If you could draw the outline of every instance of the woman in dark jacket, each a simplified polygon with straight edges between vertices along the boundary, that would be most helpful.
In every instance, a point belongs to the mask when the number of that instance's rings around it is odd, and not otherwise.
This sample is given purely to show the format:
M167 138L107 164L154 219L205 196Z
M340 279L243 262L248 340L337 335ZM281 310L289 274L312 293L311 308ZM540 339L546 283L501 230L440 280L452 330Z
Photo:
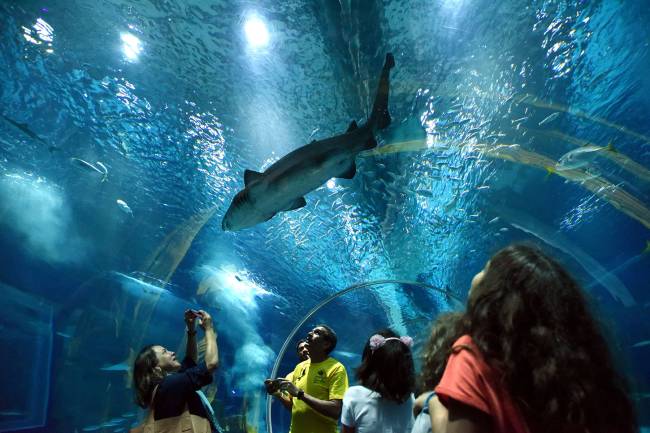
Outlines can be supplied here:
M160 345L150 345L143 347L135 359L133 371L133 379L137 404L143 408L153 409L154 420L159 420L179 416L184 412L187 405L189 413L209 420L213 431L217 431L217 424L210 405L200 389L213 381L213 372L218 366L218 349L211 316L206 311L186 310L184 315L187 328L187 342L186 355L182 363L176 359L175 353ZM204 361L199 364L195 324L197 318L205 334L206 347Z

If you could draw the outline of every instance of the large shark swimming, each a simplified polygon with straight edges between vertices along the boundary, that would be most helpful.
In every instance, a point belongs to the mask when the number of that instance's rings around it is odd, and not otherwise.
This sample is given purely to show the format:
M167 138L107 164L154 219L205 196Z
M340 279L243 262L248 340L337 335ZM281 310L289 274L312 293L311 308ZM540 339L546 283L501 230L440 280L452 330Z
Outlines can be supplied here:
M343 134L322 140L314 141L291 152L276 162L262 173L250 170L244 172L244 189L236 194L222 221L222 230L227 231L235 231L252 227L270 219L279 212L299 209L306 205L305 195L319 187L331 178L352 179L356 172L355 158L359 152L377 147L375 136L377 131L385 128L392 122L388 111L389 81L390 70L395 66L393 55L388 52L381 72L372 111L367 122L359 127L354 120Z

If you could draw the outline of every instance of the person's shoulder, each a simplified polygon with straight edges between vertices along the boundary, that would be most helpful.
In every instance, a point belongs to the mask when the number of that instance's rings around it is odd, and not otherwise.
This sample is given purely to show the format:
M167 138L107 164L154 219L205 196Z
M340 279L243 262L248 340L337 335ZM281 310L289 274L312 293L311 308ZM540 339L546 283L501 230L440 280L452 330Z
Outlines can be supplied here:
M447 371L467 377L472 377L477 378L481 376L489 376L494 373L493 369L487 364L481 351L470 335L463 335L453 344L451 353L448 359L447 366L445 370L445 375L447 375Z
M470 334L465 334L461 336L454 342L453 347L464 345L468 345L473 346L474 342Z
M452 346L452 353L458 353L462 351L467 351L473 355L480 356L480 351L478 347L472 338L470 334L465 334L460 337L456 340Z
M171 392L173 393L178 385L179 379L182 376L177 373L173 373L165 376L160 382L157 386L155 394L156 399L162 395L163 400L167 394Z
M344 368L343 364L339 361L336 359L332 357L329 357L325 360L327 361L324 361L329 368Z
M310 363L308 358L307 360L299 362L294 368L294 370L290 373L296 377L302 376L301 375L300 373L296 374L296 372L299 372L304 370L309 367Z
M334 358L329 357L327 361L327 365L326 367L327 371L331 373L332 374L346 374L347 376L347 371L344 365L339 361Z
M457 355L461 355L462 358L466 358L475 359L481 364L485 363L483 352L473 339L471 335L465 334L458 339L452 346L452 350L451 352L452 356Z
M351 395L368 395L373 393L373 391L361 385L353 385L355 386L351 386L347 389L346 393L348 393Z
M366 387L362 385L354 385L347 389L351 389L354 388L353 392L357 394L358 395L367 396L374 395L379 396L379 394L371 389Z
M355 401L361 400L365 400L373 396L374 392L371 390L361 385L355 385L348 388L345 393L345 399Z
M298 363L294 369L294 371L298 368L303 366L307 366L310 365L310 359L309 359L302 361Z

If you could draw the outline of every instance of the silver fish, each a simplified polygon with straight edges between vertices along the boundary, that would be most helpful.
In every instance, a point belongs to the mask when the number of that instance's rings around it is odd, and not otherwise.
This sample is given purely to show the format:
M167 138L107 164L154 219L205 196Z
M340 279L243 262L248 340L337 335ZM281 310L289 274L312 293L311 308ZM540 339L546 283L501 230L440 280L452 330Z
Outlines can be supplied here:
M555 112L548 116L538 123L539 127L543 125L551 122L560 116L560 114L559 112Z
M108 172L106 166L102 163L98 161L94 164L88 162L84 160L79 158L73 157L70 161L77 167L83 169L89 172L95 172L101 174L102 176L101 182L105 182L107 180Z
M587 145L571 151L561 156L555 168L559 171L564 170L578 169L587 165L593 161L596 157L604 152L610 151L614 151L614 150L611 144L605 147L601 146Z
M133 216L133 213L131 209L126 202L120 199L117 199L116 202L122 211L129 215Z

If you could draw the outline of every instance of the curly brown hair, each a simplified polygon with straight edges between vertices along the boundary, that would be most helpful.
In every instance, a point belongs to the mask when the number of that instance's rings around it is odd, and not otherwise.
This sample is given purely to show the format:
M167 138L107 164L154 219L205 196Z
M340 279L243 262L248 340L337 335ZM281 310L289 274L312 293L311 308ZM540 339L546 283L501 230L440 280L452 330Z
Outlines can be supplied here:
M470 295L466 315L470 334L490 365L499 372L510 393L519 406L533 433L551 432L562 433L630 433L638 431L635 412L623 377L617 372L606 339L591 312L582 290L563 267L536 247L528 245L513 245L500 250L490 260L483 277Z
M418 394L432 390L437 386L441 379L445 369L454 342L464 334L464 328L463 324L464 314L461 312L447 312L438 316L432 324L429 338L421 353L422 367L418 380Z

